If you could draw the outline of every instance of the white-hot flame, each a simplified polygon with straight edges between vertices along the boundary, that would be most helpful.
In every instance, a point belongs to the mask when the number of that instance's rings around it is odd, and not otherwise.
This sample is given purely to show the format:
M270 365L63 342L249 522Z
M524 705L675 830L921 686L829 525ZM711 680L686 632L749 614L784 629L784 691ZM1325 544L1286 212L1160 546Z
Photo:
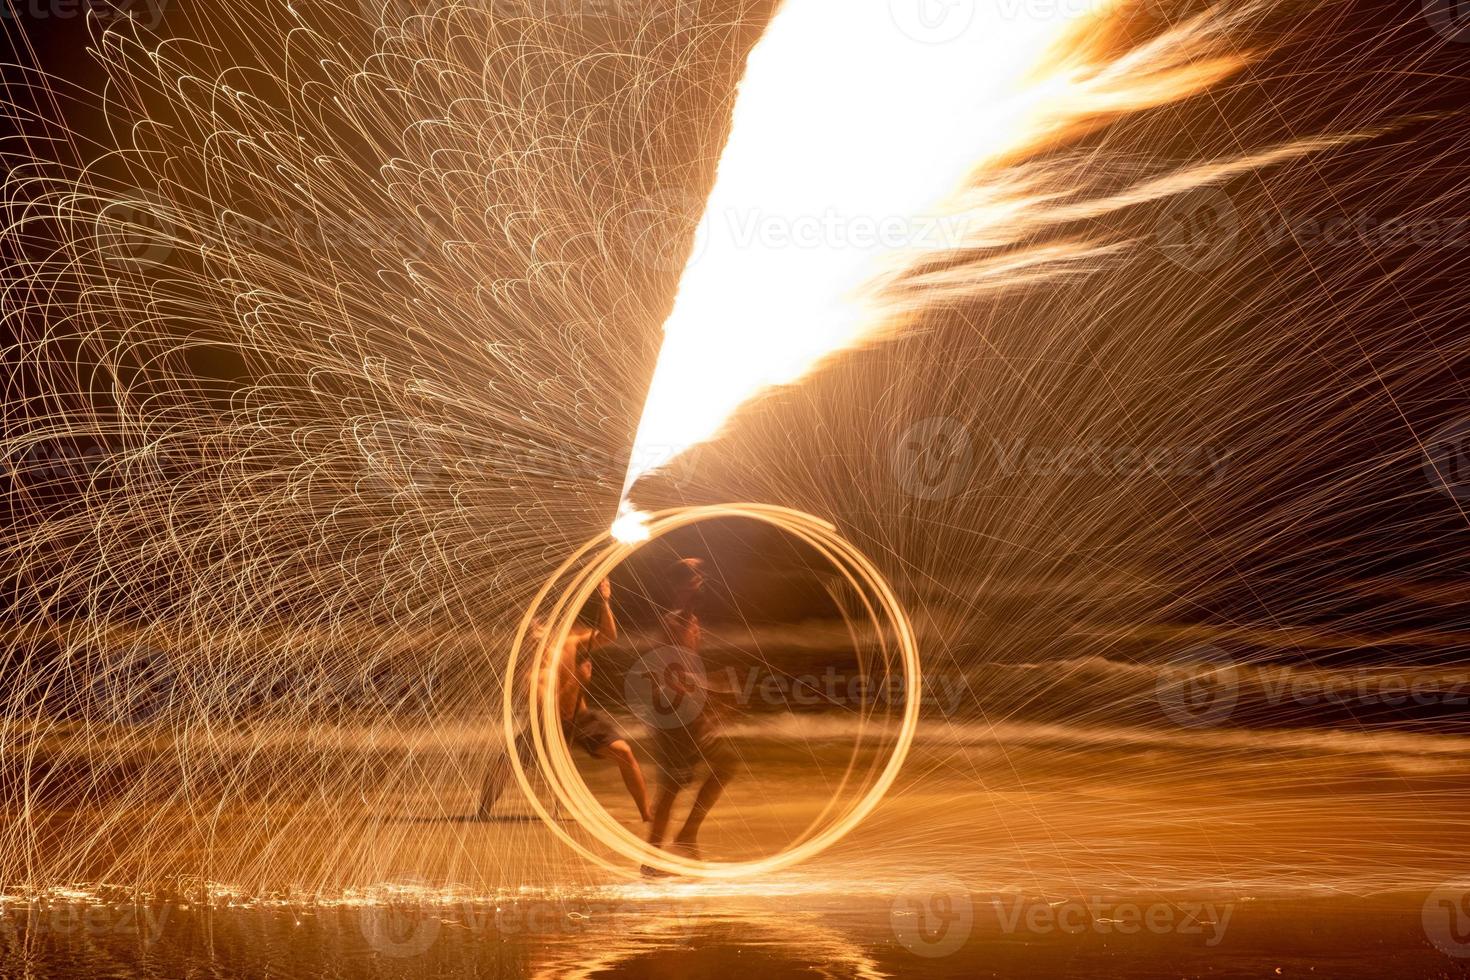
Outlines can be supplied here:
M620 506L618 515L611 527L610 533L617 540L625 544L635 544L648 539L650 534L648 526L649 515L633 508L625 502Z
M1081 0L1073 4L935 3L923 0L834 4L831 0L786 0L750 56L734 109L733 126L670 317L624 484L623 505L637 478L666 464L690 446L713 437L742 403L770 387L794 382L833 352L853 347L893 326L900 311L882 289L924 255L1014 241L1030 206L1026 200L989 201L981 208L960 195L980 168L1044 141L1081 117L1162 102L1197 89L1233 67L1186 54L1173 60L1145 48L1102 69L1062 55L1056 43L1085 19L1100 19L1116 0ZM1069 259L1053 249L1035 262L1055 264ZM1023 261L1008 274L1018 279L1030 271Z
M1022 5L936 4L934 20L896 16L908 3L831 4L830 0L786 0L753 52L735 104L733 128L671 316L634 448L625 491L640 476L715 433L742 403L765 388L795 381L826 355L854 344L881 326L879 307L866 301L863 287L882 279L888 257L958 245L959 230L945 220L941 205L982 158L1024 138L1030 105L1045 84L1032 85L1029 100L1022 82L1076 16L1057 5L1044 17Z

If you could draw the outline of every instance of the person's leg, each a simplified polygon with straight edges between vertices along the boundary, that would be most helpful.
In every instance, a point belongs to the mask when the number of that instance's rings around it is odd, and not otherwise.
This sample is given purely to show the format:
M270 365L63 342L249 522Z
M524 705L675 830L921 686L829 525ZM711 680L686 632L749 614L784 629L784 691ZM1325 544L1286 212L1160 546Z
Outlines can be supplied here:
M677 797L678 789L664 781L660 781L656 792L651 816L648 842L655 847L662 847L666 838L674 805Z
M489 817L494 806L499 799L510 779L511 767L508 754L501 750L492 760L483 783L478 808L478 816L482 818Z
M697 794L690 813L674 842L681 849L690 857L697 859L700 857L697 840L699 831L710 810L718 801L724 789L726 779L723 770L714 770L702 784Z
M626 788L636 805L642 820L648 823L652 818L645 781L640 767L633 750L626 740L616 739L602 748L598 755L602 758L609 758L616 763L620 771Z
M512 779L513 772L508 752L503 750L492 760L483 785L477 814L482 818L490 816L491 811ZM517 754L523 768L530 772L534 772L534 751L529 735L523 731L516 735L513 749Z
M658 783L651 814L648 842L657 849L663 847L671 819L673 807L677 797L678 787L662 777ZM645 864L640 870L645 877L663 877L669 873Z

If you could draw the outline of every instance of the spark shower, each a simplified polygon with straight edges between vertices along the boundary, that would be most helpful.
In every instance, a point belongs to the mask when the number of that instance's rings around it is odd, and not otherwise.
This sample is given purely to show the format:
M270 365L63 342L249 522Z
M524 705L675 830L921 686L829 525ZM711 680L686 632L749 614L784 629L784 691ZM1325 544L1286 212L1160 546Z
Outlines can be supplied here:
M681 943L716 958L728 916L802 963L804 945L864 976L1001 961L1028 908L1082 911L1096 934L1124 894L1210 905L1221 957L1271 902L1310 901L1319 930L1284 929L1286 968L1375 935L1430 973L1454 957L1470 748L1464 729L1465 416L1463 31L1434 3L1407 14L1367 3L948 3L707 0L579 6L526 2L98 3L30 5L6 20L3 259L5 684L0 689L0 911L129 895L258 911L461 910L597 895L637 907L597 941L529 944L530 973L585 976ZM643 833L613 772L544 725L536 767L489 818L475 815L483 774L517 731L506 717L529 611L567 599L546 582L591 540L609 549L620 640L597 653L588 688L642 760L652 753L623 692L662 608L658 563L695 553L711 568L708 661L735 704L728 730L744 766L709 819L707 850L762 873L737 881L673 855L660 868L697 877L670 885L637 877ZM889 639L829 596L850 589L809 543L738 516L747 501L772 513L817 515L889 592L916 657L879 698L854 651ZM852 773L883 774L883 793L796 867L760 864L854 801ZM850 933L826 903L836 893L879 896ZM926 915L965 926L953 951L924 946ZM373 951L415 948L365 926ZM1072 961L1050 931L1027 948Z

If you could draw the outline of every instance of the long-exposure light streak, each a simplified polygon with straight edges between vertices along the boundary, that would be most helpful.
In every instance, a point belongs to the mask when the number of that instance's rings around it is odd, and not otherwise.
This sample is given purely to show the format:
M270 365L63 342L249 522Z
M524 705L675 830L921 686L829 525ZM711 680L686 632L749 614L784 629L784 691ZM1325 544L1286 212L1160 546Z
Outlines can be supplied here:
M829 356L897 329L908 306L892 289L908 270L946 255L1023 241L1033 222L1037 191L1003 172L1005 164L1088 121L1173 101L1207 88L1241 67L1241 55L1212 47L1225 26L1212 15L1201 15L1111 64L1091 59L1077 37L1082 25L1102 33L1121 4L1114 0L1083 4L968 4L962 31L902 23L895 4L856 4L835 15L827 0L785 0L750 56L734 109L732 129L683 274L629 460L620 514L637 480L718 432L741 405L767 389L796 381ZM1079 241L1040 250L995 270L1011 282L1076 266L1108 250L1097 243ZM966 200L965 186L978 186L991 197ZM973 268L967 272L971 290L982 277Z
M503 701L503 730L508 745L515 742L524 718L534 741L539 768L561 806L602 845L633 863L620 867L564 829L538 797L532 778L514 752L510 755L516 779L538 815L556 836L606 869L627 875L641 864L675 874L714 879L747 877L783 869L815 856L847 835L879 804L897 777L916 735L922 698L922 673L915 633L894 591L876 567L822 519L789 508L747 503L686 508L650 515L645 542L699 522L725 518L746 518L770 524L815 548L861 597L864 611L881 632L891 636L893 646L884 656L900 665L905 695L901 717L882 769L858 797L818 829L777 853L751 860L723 862L698 859L651 846L618 823L583 783L562 732L554 685L507 685ZM600 583L640 547L603 534L577 551L551 576L524 617L510 653L509 675L536 678L554 672L577 614ZM552 600L542 629L536 625L547 599ZM530 663L520 671L516 664L525 656Z
M508 798L490 821L477 818L483 773L498 755L508 642L548 573L607 524L623 488L714 433L720 439L631 489L615 537L646 538L648 509L756 499L828 517L882 569L912 615L934 704L897 787L854 833L789 875L892 881L920 863L1002 885L1408 888L1442 877L1446 836L1463 833L1469 746L1449 701L1407 712L1348 702L1401 676L1453 698L1465 656L1464 320L1465 100L1441 92L1463 73L1463 49L1418 14L1354 23L1366 3L977 4L972 36L913 38L885 4L683 2L648 4L196 2L157 18L92 16L4 28L81 35L66 59L7 65L0 301L5 340L0 557L5 616L0 722L0 882L17 888L166 887L185 878L239 894L328 896L400 878L479 891L605 881ZM1236 712L1214 729L1161 714L1161 693L1200 646L1236 664ZM777 713L741 723L753 756L783 737L842 774L856 719ZM782 838L743 830L787 802L749 780L711 826L712 854L746 854ZM705 220L691 248L660 212ZM1298 684L1331 692L1308 707L1280 694ZM793 827L827 804L802 798ZM768 406L752 399L795 378Z

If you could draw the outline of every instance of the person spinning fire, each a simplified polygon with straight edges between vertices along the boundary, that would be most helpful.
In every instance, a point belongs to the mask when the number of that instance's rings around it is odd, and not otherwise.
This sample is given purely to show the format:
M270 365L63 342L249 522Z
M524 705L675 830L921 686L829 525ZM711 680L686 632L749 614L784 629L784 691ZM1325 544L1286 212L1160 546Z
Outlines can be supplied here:
M667 645L659 670L651 672L656 702L664 711L664 717L653 726L653 755L657 769L657 786L648 840L654 847L663 847L678 794L694 782L697 769L705 769L690 812L669 849L699 859L698 833L711 808L717 803L732 775L730 755L721 730L718 701L721 695L707 685L700 651L702 636L697 609L704 591L703 561L695 558L682 558L669 571L670 607L661 620ZM652 877L663 873L645 865L643 873Z
M645 781L633 749L617 730L605 713L588 705L585 689L593 674L592 654L600 648L617 640L617 625L612 611L610 582L605 578L599 585L596 595L580 612L559 657L555 658L555 678L548 677L554 669L549 665L538 680L538 694L546 689L543 685L553 680L556 686L556 703L563 734L569 744L577 746L593 758L613 761L618 766L624 783L644 823L651 818ZM509 782L512 769L508 755L503 752L492 763L483 787L478 812L481 818L487 818ZM516 735L514 748L524 769L531 771L535 765L534 748L530 734L523 729ZM544 636L545 622L538 622L535 629Z

